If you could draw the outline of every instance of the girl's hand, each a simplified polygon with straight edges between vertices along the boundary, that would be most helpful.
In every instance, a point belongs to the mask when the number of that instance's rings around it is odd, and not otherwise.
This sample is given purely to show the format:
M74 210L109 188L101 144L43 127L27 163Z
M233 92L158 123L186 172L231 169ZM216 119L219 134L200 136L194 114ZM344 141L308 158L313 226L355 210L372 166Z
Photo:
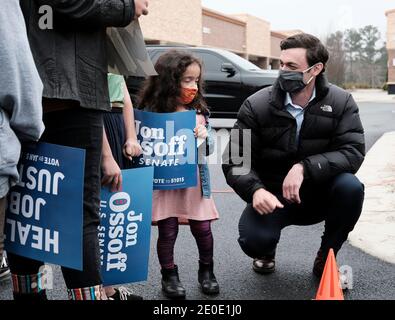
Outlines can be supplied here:
M132 160L132 157L136 157L141 155L142 151L142 149L138 142L137 141L132 139L128 139L125 143L123 147L123 153L125 157L131 160Z
M109 185L112 192L122 191L122 176L121 171L118 165L114 159L112 155L110 156L103 156L101 165L103 174L101 183L103 184L101 185Z
M207 138L208 134L207 128L203 125L198 125L194 130L194 134L196 138L200 138L205 139Z

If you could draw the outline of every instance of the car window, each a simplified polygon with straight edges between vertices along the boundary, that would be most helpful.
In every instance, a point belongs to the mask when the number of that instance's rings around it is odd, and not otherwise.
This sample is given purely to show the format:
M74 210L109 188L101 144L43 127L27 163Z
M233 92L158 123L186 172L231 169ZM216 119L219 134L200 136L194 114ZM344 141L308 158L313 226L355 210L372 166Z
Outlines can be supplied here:
M212 53L208 52L196 51L192 50L192 53L203 61L205 72L221 72L221 67L223 63L232 63L235 67L250 71L261 71L262 69L257 66L249 61L231 52L224 50L219 50L222 57ZM151 50L147 49L153 64L155 65L160 56L166 52L171 49L161 50L153 49Z
M164 52L165 51L152 50L148 50L149 55L153 64L155 65L158 59Z
M226 58L228 59L234 64L245 70L252 71L256 71L263 70L251 62L231 52L223 50L219 50L222 55Z
M200 52L194 52L194 56L195 55L200 58L203 62L203 66L205 71L210 72L221 72L221 68L222 64L227 61L225 61L219 57L210 53Z

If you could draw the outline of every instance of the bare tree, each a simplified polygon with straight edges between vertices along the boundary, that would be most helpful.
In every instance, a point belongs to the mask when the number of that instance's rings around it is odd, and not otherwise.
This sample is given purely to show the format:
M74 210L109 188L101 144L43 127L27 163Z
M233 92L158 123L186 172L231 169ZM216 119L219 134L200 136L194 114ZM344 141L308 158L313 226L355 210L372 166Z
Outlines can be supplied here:
M359 31L353 29L349 29L345 31L344 44L346 50L348 54L348 61L349 70L347 71L346 82L355 82L356 80L354 69L356 62L360 61L362 50L362 37Z
M330 59L327 66L327 75L329 80L333 83L340 86L344 85L345 81L346 65L346 52L344 48L344 34L340 31L336 31L338 32L332 34L328 36L326 41L326 45L330 54Z
M381 37L381 35L377 27L369 25L361 29L360 30L363 42L362 59L367 72L367 77L370 79L369 83L373 89L373 87L377 87L378 83L377 76L379 71L378 69L378 65L376 64L379 52L377 48L377 44Z

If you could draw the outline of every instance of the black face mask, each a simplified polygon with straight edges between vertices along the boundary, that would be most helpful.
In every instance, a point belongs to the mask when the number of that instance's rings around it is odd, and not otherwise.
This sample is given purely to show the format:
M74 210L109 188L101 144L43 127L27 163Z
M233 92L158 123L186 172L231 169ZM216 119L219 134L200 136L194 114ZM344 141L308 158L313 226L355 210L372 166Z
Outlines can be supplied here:
M311 77L307 84L304 81L304 73L305 73L312 69L314 66L311 67L302 72L298 71L292 71L280 70L279 77L279 84L282 90L289 93L296 93L301 91L311 82L314 77Z

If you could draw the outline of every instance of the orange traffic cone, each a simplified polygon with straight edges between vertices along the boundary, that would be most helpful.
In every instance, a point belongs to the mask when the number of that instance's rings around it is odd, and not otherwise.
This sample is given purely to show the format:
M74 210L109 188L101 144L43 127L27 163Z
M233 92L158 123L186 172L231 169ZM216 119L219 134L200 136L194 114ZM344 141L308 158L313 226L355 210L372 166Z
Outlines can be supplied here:
M330 249L326 262L323 273L315 300L344 300L342 289L340 283L337 265L333 249Z

